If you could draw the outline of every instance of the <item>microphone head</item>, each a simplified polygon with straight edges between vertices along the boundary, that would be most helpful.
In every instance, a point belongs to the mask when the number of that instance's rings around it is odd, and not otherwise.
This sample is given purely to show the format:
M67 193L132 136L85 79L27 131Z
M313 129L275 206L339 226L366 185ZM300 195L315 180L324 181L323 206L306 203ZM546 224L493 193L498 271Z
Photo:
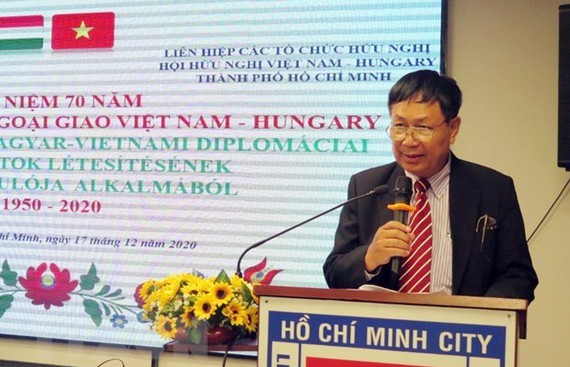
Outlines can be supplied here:
M370 194L375 195L382 195L388 192L389 191L389 187L386 185L379 185L371 190L370 193Z
M413 191L412 185L412 181L409 177L405 176L399 176L396 180L394 191L395 197L395 203L403 203L410 204L411 198Z

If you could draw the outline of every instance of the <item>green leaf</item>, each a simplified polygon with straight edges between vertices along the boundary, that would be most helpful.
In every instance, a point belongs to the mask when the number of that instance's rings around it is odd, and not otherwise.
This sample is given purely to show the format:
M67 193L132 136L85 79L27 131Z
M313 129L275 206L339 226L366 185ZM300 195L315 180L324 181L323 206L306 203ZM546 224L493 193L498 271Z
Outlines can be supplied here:
M117 297L117 296L121 295L122 291L121 289L118 289L112 293L105 296L107 298Z
M250 289L246 284L242 284L243 301L249 304L253 301L253 297L252 293Z
M231 281L229 277L225 271L223 270L222 269L215 280L215 282L222 283L231 284Z
M14 299L13 295L9 294L11 295L6 295L0 296L0 319L6 311L7 310L10 308Z
M97 271L95 266L92 262L90 269L86 275L81 275L80 278L80 288L83 290L93 290L95 286L100 280L98 276L97 275Z
M96 295L97 296L101 296L107 294L110 290L110 286L106 285L104 285L101 289Z
M2 267L2 271L0 273L0 278L2 278L6 286L15 286L17 283L17 273L11 270L7 260L4 260Z
M92 320L98 328L101 324L102 320L102 312L100 308L98 303L92 300L85 299L83 303L86 313L90 316Z
M198 328L190 328L192 329L187 329L187 332L189 340L191 343L198 344L202 341L202 333L200 329Z
M106 316L110 316L111 312L110 308L105 304L103 303L102 305L104 309L105 314Z

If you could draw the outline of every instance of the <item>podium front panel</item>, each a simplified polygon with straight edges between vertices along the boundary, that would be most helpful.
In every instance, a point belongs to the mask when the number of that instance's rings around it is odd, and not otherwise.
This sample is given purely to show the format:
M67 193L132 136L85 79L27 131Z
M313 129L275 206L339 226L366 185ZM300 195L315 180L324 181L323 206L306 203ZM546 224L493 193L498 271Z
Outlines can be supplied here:
M516 367L517 324L516 311L400 304L262 296L260 300L260 319L258 367L337 367L344 366L357 367Z

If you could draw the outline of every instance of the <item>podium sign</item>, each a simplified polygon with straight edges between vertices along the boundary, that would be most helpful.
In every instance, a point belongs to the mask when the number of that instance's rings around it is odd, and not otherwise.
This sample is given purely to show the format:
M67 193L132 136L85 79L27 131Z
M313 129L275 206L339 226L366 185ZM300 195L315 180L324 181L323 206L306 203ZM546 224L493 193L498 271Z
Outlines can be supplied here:
M258 367L405 367L516 367L519 313L526 305L504 309L459 307L455 306L456 300L447 306L444 301L456 298L451 296L383 294L389 302L383 302L377 299L361 300L365 296L375 292L375 297L382 297L378 292L341 290L322 290L302 288L273 287L278 293L287 292L287 296L266 294L272 292L271 288L255 292L260 296L260 319L258 359ZM351 299L334 299L334 292L348 293ZM308 299L304 293L320 292L322 296ZM299 297L292 297L290 292L298 292ZM475 297L467 297L473 302ZM322 291L333 292L328 295Z

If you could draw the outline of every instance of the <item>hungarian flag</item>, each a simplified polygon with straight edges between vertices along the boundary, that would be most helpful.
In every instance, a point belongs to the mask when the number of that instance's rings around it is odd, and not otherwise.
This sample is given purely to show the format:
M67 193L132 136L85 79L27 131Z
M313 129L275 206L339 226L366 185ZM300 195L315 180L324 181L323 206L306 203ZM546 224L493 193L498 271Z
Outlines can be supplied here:
M99 13L61 14L53 15L52 26L52 49L80 49L103 48L112 48L114 44L114 36L115 14L112 12L103 12Z
M43 45L43 35L44 17L40 15L31 15L29 16L8 16L0 17L0 51L9 50L38 49L42 49Z

